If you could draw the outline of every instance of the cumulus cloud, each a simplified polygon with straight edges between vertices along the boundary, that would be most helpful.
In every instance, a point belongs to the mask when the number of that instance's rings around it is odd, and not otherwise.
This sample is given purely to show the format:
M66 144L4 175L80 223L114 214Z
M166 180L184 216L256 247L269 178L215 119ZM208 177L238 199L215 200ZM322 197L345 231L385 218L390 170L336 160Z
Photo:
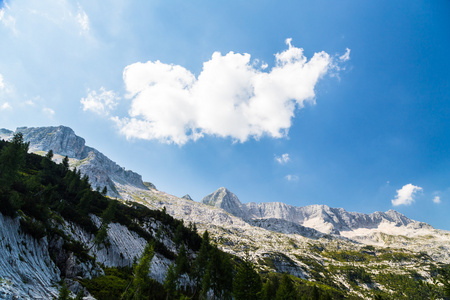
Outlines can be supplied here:
M290 161L290 158L288 153L286 153L279 156L275 156L275 161L276 161L280 164L285 164Z
M286 137L296 108L303 108L306 103L314 103L316 83L334 66L333 59L325 52L315 53L309 61L303 54L303 49L292 46L291 39L287 39L288 50L275 54L275 66L268 71L266 63L258 64L252 63L250 55L231 52L224 55L216 51L209 60L203 63L203 67L198 77L182 66L165 64L159 61L140 62L129 65L124 69L123 76L128 97L131 101L129 116L125 118L114 117L121 132L129 138L154 139L170 143L182 144L209 135L225 138L229 137L236 141L244 142L251 138L258 139L264 136L275 138Z
M299 179L298 176L289 174L285 176L285 179L288 181L297 181Z
M0 107L0 109L1 111L8 110L12 109L12 106L7 102L3 103Z
M436 196L433 198L433 202L437 204L440 204L441 202L440 196Z
M395 199L391 200L391 201L394 206L405 205L409 205L413 203L414 202L414 198L413 197L419 192L423 190L421 187L416 186L409 183L404 186L400 189L396 191L397 193Z
M1 73L0 76L0 89L4 89L5 85L4 86L3 77Z
M100 92L88 90L88 94L86 98L82 98L80 102L81 102L84 111L91 111L101 115L109 115L110 111L116 108L117 104L120 99L112 90L107 91L104 87L101 87L99 91Z

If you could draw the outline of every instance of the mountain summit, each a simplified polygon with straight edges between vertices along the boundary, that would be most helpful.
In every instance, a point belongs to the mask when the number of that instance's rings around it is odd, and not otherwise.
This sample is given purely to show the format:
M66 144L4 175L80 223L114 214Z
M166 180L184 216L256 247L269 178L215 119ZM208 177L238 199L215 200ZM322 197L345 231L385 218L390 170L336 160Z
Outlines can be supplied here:
M15 132L4 130L2 132L4 138L12 137L14 133L21 132L25 141L30 143L29 152L41 153L52 150L55 155L54 159L57 161L62 159L64 156L68 156L70 166L80 171L82 175L88 175L90 184L93 188L102 190L106 185L108 191L108 195L112 197L122 198L118 190L123 185L128 185L144 189L147 189L151 184L144 184L141 175L121 167L103 154L94 148L87 146L84 139L76 135L74 131L70 128L65 126L58 126L54 127L18 127Z
M226 211L235 216L245 219L247 216L245 208L241 203L237 196L233 193L227 189L222 187L214 192L204 197L201 202L204 204L224 209Z

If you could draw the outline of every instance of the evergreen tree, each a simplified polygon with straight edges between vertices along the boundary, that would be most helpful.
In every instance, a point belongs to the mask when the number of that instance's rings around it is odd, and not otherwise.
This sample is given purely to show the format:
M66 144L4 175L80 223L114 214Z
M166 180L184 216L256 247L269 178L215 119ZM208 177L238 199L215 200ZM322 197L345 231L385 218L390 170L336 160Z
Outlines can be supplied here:
M166 277L163 284L165 291L166 289L167 295L167 299L173 299L176 293L177 287L177 279L178 277L176 273L175 267L172 263L168 268L167 272Z
M318 289L316 285L314 285L311 293L311 300L319 300L319 293Z
M189 268L190 268L186 250L184 243L183 243L180 248L178 252L178 254L175 264L176 262L176 268L175 268L177 276L178 277L182 274L187 273L189 272Z
M97 233L94 240L94 244L91 247L94 245L100 246L103 242L107 247L107 234L108 228L110 223L114 217L115 212L117 204L117 201L110 201L106 210L103 212L102 217L102 224L100 229Z
M209 234L207 230L203 234L200 249L195 260L193 264L192 271L192 278L194 279L197 291L201 287L201 283L205 275L205 270L208 263L209 257L209 253L211 246L210 247Z
M130 285L127 289L122 296L123 299L146 299L145 295L150 293L151 291L148 290L150 278L149 277L149 272L151 261L154 255L154 247L152 243L148 243L146 246L138 264L134 268L134 277Z
M0 188L6 188L8 191L18 174L25 164L25 157L28 151L29 143L24 142L22 133L18 132L20 133L15 134L11 142L4 146L0 153Z
M292 300L296 299L296 295L294 286L292 281L287 273L284 273L281 280L279 287L276 293L276 300Z
M261 300L270 300L275 299L277 290L278 290L279 285L279 281L277 276L270 276L263 285L261 290L260 297Z
M46 158L51 161L54 155L53 150L49 150L45 156L45 158Z
M25 157L28 151L29 143L24 143L22 133L16 133L11 142L7 143L0 151L0 211L4 214L11 216L13 216L21 201L21 200L19 195L11 195L11 187L18 177L19 173L25 165Z
M261 290L262 286L261 279L259 275L256 271L252 263L247 259L246 259L238 266L236 275L234 276L233 287L233 294L236 300L251 300L256 299Z
M63 284L61 288L59 290L59 294L57 300L69 300L71 299L70 295L70 291L67 287L66 283L64 281Z
M69 160L68 156L65 156L63 160L62 159L62 164L65 170L68 170L69 168Z
M218 248L214 246L210 251L208 266L205 275L208 279L209 285L203 284L204 293L211 289L213 293L214 298L223 299L231 299L232 285L232 267L229 258L225 253L221 252Z
M174 236L174 242L176 247L179 247L183 240L183 232L184 228L183 223L179 223L176 229Z

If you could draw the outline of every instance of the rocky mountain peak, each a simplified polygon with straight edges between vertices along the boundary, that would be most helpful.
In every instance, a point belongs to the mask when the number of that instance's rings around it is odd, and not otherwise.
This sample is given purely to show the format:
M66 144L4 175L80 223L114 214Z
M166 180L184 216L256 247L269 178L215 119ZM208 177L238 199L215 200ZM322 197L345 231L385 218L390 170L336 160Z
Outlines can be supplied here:
M65 126L59 126L55 127L18 127L15 133L20 132L23 134L24 140L30 142L30 151L44 151L46 152L50 150L62 156L67 156L71 158L82 159L86 158L89 152L93 150L91 147L86 147L84 139L76 135L74 131L70 128Z
M246 210L236 195L224 187L222 187L214 192L206 196L202 199L201 203L223 209L228 212L238 217L245 218L246 216Z
M193 200L189 194L187 194L182 197L180 198L188 200Z
M8 140L13 136L14 132L10 130L4 128L0 128L0 139L7 140Z
M88 175L91 186L95 189L102 189L106 186L108 191L108 195L114 197L121 198L119 192L120 186L129 185L144 189L150 188L157 189L152 183L143 183L142 176L120 166L97 150L87 146L84 139L76 135L71 128L64 126L48 127L18 127L14 133L21 132L25 141L30 143L29 152L48 152L50 149L55 154L61 157L68 156L71 167L75 167L80 171L82 175ZM10 132L3 129L2 133L6 135Z

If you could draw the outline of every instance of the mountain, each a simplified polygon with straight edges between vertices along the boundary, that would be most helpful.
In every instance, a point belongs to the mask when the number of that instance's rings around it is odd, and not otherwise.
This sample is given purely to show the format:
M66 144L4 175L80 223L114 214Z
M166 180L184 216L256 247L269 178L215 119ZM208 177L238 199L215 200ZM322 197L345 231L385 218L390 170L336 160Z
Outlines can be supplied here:
M250 259L262 274L288 273L305 283L325 287L335 292L358 298L371 299L377 295L398 299L406 299L420 290L429 297L422 289L429 283L428 289L434 287L433 283L442 268L450 263L450 232L436 229L425 223L412 220L393 210L368 214L347 211L342 208L332 208L325 205L315 205L296 207L281 202L263 203L242 203L235 194L223 187L204 197L201 202L194 201L187 195L180 198L158 190L150 183L142 181L141 176L131 171L126 171L98 151L85 145L84 139L77 137L70 128L61 126L38 128L18 128L16 132L22 132L32 151L44 156L48 150L53 150L56 161L60 161L65 155L69 155L71 167L76 167L82 174L88 175L92 186L101 188L98 178L110 184L108 191L110 196L119 198L121 202L139 211L140 206L162 211L186 224L194 222L200 233L207 230L213 243L222 250L238 257ZM128 247L128 234L113 230L107 234L117 239L121 247ZM165 276L170 260L159 263L159 275L151 275L160 280ZM142 225L156 235L160 220L154 220ZM75 238L92 245L93 236L88 240L82 235L70 233ZM33 257L42 257L42 261L47 260L45 254L33 250ZM11 136L13 131L1 130L3 136ZM173 242L167 241L167 249L174 249ZM20 272L22 265L7 274ZM173 226L168 236L175 236ZM106 253L114 253L111 247ZM2 251L8 250L3 243ZM36 269L37 265L31 265L31 269ZM99 215L90 217L95 220ZM8 257L5 251L2 257ZM16 230L21 231L19 224ZM0 283L0 299L2 290ZM436 287L438 295L440 290Z
M201 203L223 209L229 213L246 221L253 225L268 228L279 228L280 233L287 230L280 225L282 223L288 227L295 224L297 229L301 231L306 227L317 231L323 234L345 235L358 229L377 229L381 226L389 225L392 227L418 229L422 228L433 229L429 224L412 220L401 214L393 210L385 212L375 212L371 214L366 214L354 212L348 212L342 208L331 208L325 205L311 205L303 207L296 207L279 202L263 203L258 204L253 202L244 204L241 203L237 196L224 187L222 187L203 198Z
M235 216L245 219L246 215L245 211L243 210L243 206L236 195L231 192L227 189L222 187L214 192L204 197L201 202L204 204L220 208L230 213Z
M71 167L75 167L84 175L88 175L90 183L94 189L103 189L106 185L108 192L108 196L120 198L121 196L117 189L118 184L125 185L129 185L140 188L155 187L150 183L143 183L142 176L134 172L124 169L97 150L86 145L84 139L76 135L71 128L63 126L55 127L18 127L15 132L4 130L6 137L18 132L22 133L25 141L30 143L30 152L42 154L52 150L55 155L55 161L60 162L65 155L70 158L69 162Z

